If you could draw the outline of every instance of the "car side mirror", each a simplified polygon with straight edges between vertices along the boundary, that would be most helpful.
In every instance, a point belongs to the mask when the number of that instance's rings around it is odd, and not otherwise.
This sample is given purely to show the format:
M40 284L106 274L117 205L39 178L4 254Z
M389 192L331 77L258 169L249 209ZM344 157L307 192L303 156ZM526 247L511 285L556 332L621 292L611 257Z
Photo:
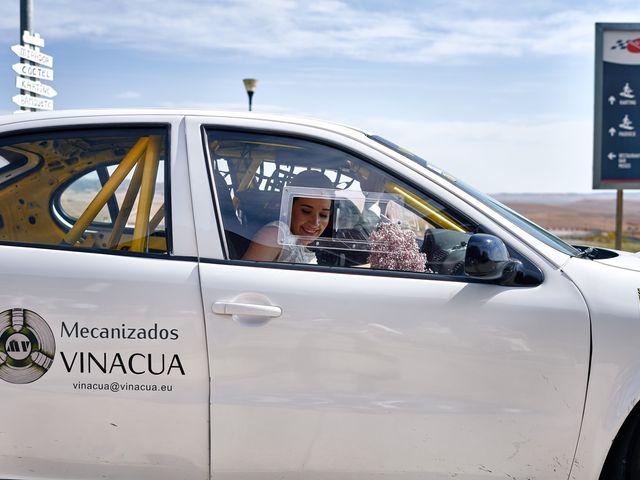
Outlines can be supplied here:
M474 234L468 239L465 257L464 271L467 275L473 278L497 281L497 283L504 285L513 284L516 276L522 265L519 260L510 259L506 246L502 240L490 234Z

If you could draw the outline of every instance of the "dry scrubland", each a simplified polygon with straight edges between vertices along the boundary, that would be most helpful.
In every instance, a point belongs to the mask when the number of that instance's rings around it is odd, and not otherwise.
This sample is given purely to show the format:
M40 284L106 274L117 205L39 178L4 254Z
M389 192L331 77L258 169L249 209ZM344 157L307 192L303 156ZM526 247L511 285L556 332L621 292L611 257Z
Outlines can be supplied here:
M539 225L568 240L573 243L613 247L615 227L615 194L568 194L564 195L526 194L495 194L495 198ZM623 220L623 249L630 251L640 251L640 195L633 193L625 192Z

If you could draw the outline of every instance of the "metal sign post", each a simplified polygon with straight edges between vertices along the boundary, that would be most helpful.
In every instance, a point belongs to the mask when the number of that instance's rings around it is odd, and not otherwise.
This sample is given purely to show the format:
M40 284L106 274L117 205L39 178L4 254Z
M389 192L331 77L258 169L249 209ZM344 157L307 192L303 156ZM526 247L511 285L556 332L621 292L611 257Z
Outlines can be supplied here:
M640 134L637 129L640 125L640 38L640 24L604 23L596 23L596 49L594 141L593 189L617 189L616 216L616 248L620 250L622 241L622 217L623 189L640 189Z
M37 34L32 32L31 25L33 6L33 0L20 0L20 29L21 39L20 44L11 46L12 52L18 56L20 61L12 66L17 75L16 80L16 87L20 89L20 94L12 96L12 101L20 106L20 111L53 110L53 98L57 93L52 87L43 83L37 79L53 81L53 57L40 51L45 45L44 39Z
M20 0L20 41L21 41L20 45L23 46L25 42L24 41L24 32L31 32L31 25L33 6L33 0ZM35 111L35 109L28 108L21 105L21 110ZM20 62L26 64L31 64L27 59L21 58ZM20 94L23 95L31 95L27 92L21 89Z

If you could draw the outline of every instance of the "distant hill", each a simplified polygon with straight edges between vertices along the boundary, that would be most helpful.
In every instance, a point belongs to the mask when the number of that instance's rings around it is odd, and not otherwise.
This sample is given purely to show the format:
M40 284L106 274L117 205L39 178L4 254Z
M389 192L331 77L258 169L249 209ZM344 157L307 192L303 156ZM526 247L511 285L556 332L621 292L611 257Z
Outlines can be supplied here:
M576 201L585 200L610 200L615 202L617 192L608 190L583 193L497 193L489 194L493 197L504 203L505 201L526 202L530 201L534 203L559 204ZM624 200L640 200L640 190L624 190Z
M545 228L553 230L594 230L611 231L615 230L615 220L616 194L614 190L590 193L545 194L529 193L518 194L508 193L499 193L491 196ZM640 191L624 191L623 220L623 230L633 235L640 234Z

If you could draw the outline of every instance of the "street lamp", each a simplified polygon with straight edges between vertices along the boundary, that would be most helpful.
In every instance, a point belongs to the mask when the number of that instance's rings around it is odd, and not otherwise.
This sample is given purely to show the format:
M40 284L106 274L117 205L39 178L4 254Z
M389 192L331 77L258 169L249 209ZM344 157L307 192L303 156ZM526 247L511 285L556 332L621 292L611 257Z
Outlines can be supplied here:
M243 82L248 95L249 101L249 111L252 111L252 98L256 88L258 80L250 78L245 78L247 79L243 79Z

